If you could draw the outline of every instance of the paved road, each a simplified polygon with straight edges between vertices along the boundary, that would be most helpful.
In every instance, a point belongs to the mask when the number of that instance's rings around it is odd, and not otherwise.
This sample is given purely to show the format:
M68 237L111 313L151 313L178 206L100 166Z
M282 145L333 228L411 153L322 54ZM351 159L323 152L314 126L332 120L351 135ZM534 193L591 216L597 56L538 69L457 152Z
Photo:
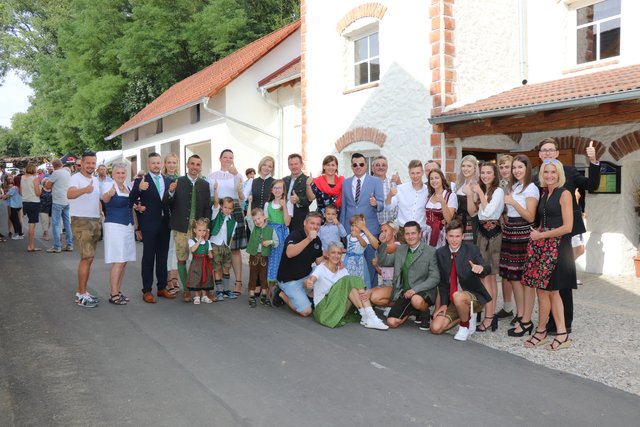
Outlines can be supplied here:
M141 302L138 264L127 268L124 291L134 299L127 307L108 305L107 270L98 252L89 288L105 301L96 309L79 308L73 302L77 254L26 253L26 241L0 243L0 426L75 426L129 425L142 426L384 426L437 425L625 426L638 425L639 397L582 378L541 367L524 359L471 342L457 343L449 335L437 337L421 331L412 323L396 331L373 331L354 324L332 330L296 316L284 309L248 308L246 299L196 306L176 300L151 305Z

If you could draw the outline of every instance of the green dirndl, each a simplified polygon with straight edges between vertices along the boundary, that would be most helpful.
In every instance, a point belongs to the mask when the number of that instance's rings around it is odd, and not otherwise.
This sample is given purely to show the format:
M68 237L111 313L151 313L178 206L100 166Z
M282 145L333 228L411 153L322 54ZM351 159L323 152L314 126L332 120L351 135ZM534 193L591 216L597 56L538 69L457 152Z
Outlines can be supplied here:
M348 296L352 289L365 289L365 283L361 277L355 276L345 276L337 281L330 290L315 308L313 314L315 320L322 325L332 328L338 327L353 322L357 322L361 319L356 308L351 305Z

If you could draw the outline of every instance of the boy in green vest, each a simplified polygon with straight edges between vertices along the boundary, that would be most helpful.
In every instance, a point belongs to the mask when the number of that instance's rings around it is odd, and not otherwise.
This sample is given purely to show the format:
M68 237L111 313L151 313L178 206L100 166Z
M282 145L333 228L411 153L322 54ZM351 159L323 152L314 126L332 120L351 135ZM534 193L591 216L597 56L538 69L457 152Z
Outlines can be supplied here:
M270 305L269 299L267 299L267 280L268 258L271 252L271 248L277 247L279 243L278 237L271 226L267 225L267 219L262 208L255 208L251 210L252 201L252 197L249 195L248 210L252 214L246 218L248 226L251 232L246 251L250 255L249 260L250 273L248 285L249 293L249 304L250 308L255 308L257 304L256 295L261 295L261 303L265 305Z
M217 180L214 184L214 192L212 212L212 220L210 223L210 240L212 245L213 257L212 263L214 272L216 295L217 301L222 301L226 298L235 299L238 297L230 290L230 279L229 270L231 266L231 255L230 244L233 238L237 224L231 215L234 208L234 200L227 196L220 201L217 194Z

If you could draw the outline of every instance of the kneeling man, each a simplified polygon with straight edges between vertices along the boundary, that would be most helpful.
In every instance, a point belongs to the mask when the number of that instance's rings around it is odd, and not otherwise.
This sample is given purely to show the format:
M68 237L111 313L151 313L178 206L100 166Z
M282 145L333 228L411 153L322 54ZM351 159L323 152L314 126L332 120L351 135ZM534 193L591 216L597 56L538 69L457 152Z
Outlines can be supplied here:
M322 244L318 234L322 218L321 214L317 212L309 212L303 223L303 228L292 231L285 240L284 251L279 265L277 277L279 284L273 287L272 294L272 304L277 307L284 302L294 311L304 317L312 315L312 307L305 288L304 283L312 271L312 265L315 261L318 265L323 259Z
M416 221L407 221L404 225L404 237L406 244L399 245L394 253L387 253L387 243L381 243L377 249L378 265L384 267L394 267L393 280L393 286L387 287L370 289L370 301L377 306L386 306L394 303L388 315L387 323L390 328L395 328L404 323L413 310L424 312L423 319L429 319L429 306L435 302L437 286L440 279L434 248L420 241L421 227ZM387 241L384 230L379 239L382 242Z
M454 338L460 341L465 341L476 330L476 318L474 314L480 312L484 304L490 301L491 297L483 285L479 276L490 274L490 265L482 259L479 248L475 245L463 242L463 225L459 220L454 219L445 227L447 244L436 251L437 259L440 272L439 294L442 305L436 309L431 326L431 333L440 334L450 329L459 322L460 326Z

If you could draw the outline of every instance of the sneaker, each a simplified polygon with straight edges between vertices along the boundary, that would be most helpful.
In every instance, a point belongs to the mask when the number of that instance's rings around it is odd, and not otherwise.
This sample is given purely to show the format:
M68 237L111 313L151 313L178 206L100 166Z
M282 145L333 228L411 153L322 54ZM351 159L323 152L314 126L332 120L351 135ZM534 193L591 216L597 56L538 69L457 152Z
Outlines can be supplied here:
M97 302L86 297L81 295L82 296L77 297L75 301L76 305L87 308L93 308L97 307L98 303Z
M75 297L76 301L77 301L82 298L83 298L87 299L96 303L96 304L99 303L99 298L89 293L88 292L82 295L76 292Z
M455 340L462 341L466 341L468 338L470 334L469 332L469 328L460 326L457 332L454 337Z
M423 320L423 316L421 315L416 314L414 317L414 323L417 324L421 324Z
M263 306L271 307L271 301L267 298L267 294L266 293L262 293L260 297L260 304L265 305Z
M201 300L203 303L210 304L214 302L209 298L209 297L205 295L205 297L204 295L201 299Z
M201 300L199 296L195 296L193 299L193 304L195 305L199 305L201 302Z
M17 239L19 240L23 240L24 239L24 235L22 234L20 235L19 235Z
M216 300L221 302L224 301L224 296L225 298L224 292L220 291L218 292L216 292Z
M230 299L237 299L237 295L233 292L231 291L224 291L223 293L225 298Z
M507 312L503 307L495 316L499 319L501 319L508 318L513 316L513 311L511 311Z
M364 324L364 327L370 329L384 330L388 330L389 328L384 322L377 317L375 316L370 316Z
M60 253L61 251L61 249L59 248L52 247L48 249L45 251L48 253Z
M422 316L422 320L419 327L420 330L426 331L430 330L430 316L426 315L424 316Z
M11 239L14 240L19 240L20 238L21 237L15 234L11 236Z
M66 247L62 248L62 251L68 252L72 252L74 251L74 247L72 246L64 246Z
M285 304L284 300L280 297L280 294L281 290L278 285L274 285L273 289L272 290L272 297L271 302L272 306L277 307L279 307Z

